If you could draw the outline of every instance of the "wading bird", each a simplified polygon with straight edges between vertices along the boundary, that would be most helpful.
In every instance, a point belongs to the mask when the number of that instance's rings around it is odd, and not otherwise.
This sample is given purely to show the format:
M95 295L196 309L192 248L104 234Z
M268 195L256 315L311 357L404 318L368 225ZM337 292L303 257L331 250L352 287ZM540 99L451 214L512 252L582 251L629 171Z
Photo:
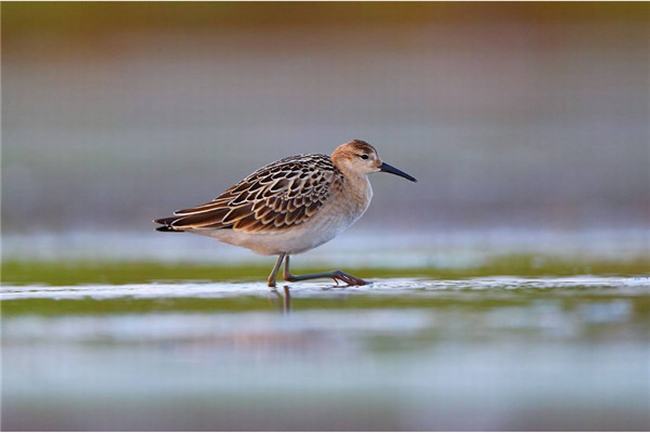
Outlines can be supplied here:
M173 216L153 220L161 226L155 229L164 232L188 232L211 237L226 243L247 248L263 255L278 255L277 260L267 280L269 287L275 287L277 274L284 261L284 280L291 282L320 278L332 278L335 282L342 281L350 285L365 285L365 281L338 270L329 272L301 275L292 275L289 266L289 256L310 250L332 239L349 227L361 217L368 207L373 194L368 174L375 172L388 172L415 182L415 178L380 160L375 148L362 140L353 140L337 147L330 156L322 154L310 154L291 156L262 167L209 202L190 208L175 211Z

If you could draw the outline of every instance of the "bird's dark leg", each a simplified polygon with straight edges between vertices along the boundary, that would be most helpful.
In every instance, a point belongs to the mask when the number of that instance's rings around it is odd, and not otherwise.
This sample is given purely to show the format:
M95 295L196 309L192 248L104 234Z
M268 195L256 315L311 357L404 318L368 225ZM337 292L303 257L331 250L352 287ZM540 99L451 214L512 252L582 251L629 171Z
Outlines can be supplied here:
M368 284L367 282L361 279L345 273L339 270L321 273L298 275L294 275L290 273L289 255L286 255L283 277L286 281L295 282L323 278L331 278L338 284L339 280L344 282L351 286L359 286Z
M270 275L268 276L267 281L269 287L276 287L276 276L279 270L286 255L285 253L281 253L278 257L278 258L274 266Z

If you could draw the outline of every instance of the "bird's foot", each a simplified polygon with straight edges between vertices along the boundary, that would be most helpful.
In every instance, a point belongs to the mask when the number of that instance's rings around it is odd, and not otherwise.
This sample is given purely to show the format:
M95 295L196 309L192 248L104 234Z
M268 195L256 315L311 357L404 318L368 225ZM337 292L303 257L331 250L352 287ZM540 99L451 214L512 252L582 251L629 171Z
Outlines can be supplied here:
M345 283L349 286L361 286L370 284L364 280L343 272L339 270L333 272L332 277L331 277L335 282L338 286L339 280Z

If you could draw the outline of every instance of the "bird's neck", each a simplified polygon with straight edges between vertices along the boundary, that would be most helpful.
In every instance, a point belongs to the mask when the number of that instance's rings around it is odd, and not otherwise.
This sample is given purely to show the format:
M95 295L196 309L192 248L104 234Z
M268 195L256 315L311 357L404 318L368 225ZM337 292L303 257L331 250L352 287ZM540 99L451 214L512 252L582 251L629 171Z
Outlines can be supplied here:
M367 174L352 173L344 173L347 186L345 189L350 196L350 198L357 202L362 203L364 208L368 205L372 197L373 193Z

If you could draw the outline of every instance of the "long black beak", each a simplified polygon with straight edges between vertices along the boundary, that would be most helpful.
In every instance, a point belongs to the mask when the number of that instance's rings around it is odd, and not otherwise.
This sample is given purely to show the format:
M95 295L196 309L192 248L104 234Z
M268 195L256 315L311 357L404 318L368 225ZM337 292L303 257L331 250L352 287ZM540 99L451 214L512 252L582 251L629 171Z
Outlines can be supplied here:
M404 178L412 182L417 182L417 179L402 171L384 162L379 166L380 171L390 173Z

